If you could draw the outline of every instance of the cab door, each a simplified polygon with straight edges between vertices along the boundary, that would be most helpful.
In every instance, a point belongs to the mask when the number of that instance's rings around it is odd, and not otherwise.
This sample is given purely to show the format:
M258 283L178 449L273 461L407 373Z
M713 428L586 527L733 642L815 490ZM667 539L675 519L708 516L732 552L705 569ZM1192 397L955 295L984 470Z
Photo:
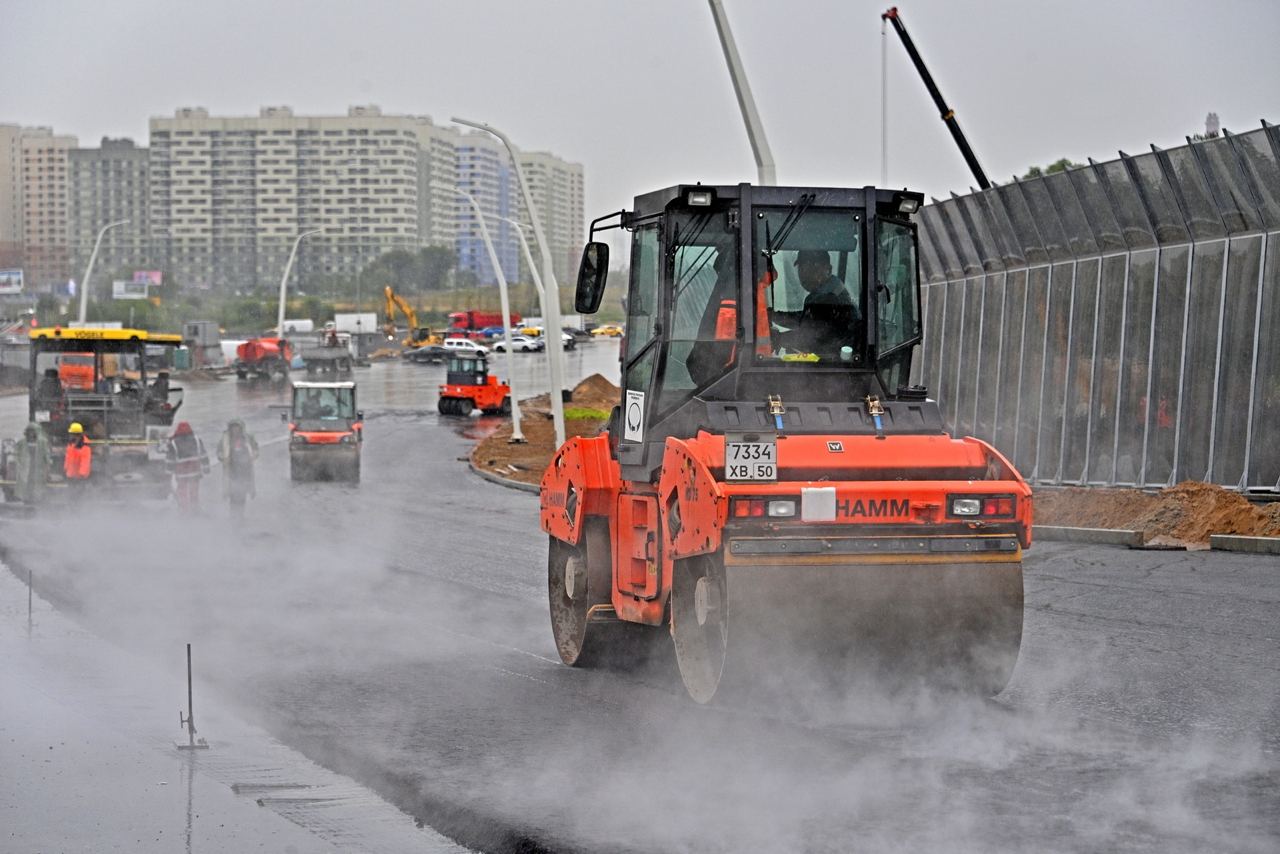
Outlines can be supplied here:
M647 480L646 461L646 430L651 419L653 379L660 349L661 315L660 285L661 277L661 220L657 218L636 227L632 236L631 275L627 301L627 328L621 347L622 376L623 382L617 453L624 480Z

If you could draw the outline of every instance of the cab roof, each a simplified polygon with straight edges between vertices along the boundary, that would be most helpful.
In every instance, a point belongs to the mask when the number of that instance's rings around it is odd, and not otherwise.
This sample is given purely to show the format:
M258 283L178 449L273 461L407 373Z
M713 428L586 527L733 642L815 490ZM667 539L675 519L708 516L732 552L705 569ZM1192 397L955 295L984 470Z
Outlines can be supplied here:
M182 335L166 333L155 333L140 329L82 328L67 328L56 326L33 328L28 335L31 340L66 340L123 342L136 340L154 344L169 345L182 345Z
M355 389L357 384L353 381L329 382L311 382L303 381L293 383L294 389Z
M714 200L738 200L749 193L753 206L790 206L800 201L801 196L813 196L812 204L817 207L867 207L867 199L873 199L876 206L890 206L897 195L904 194L924 200L921 194L907 190L898 190L870 187L853 188L834 187L765 186L744 183L735 185L680 184L636 196L634 200L634 209L623 216L624 226L630 220L663 212L672 202L683 207L689 193L709 193Z

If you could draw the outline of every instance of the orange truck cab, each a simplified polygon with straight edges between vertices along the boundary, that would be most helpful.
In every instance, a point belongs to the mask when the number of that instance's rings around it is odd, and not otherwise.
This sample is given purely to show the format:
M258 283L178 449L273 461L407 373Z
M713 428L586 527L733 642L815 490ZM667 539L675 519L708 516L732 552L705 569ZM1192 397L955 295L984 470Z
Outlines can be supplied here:
M356 384L352 382L298 382L293 384L292 410L281 417L288 422L290 437L290 468L292 480L341 480L358 483L360 477L360 462L363 439L363 413L356 408Z
M511 413L510 387L489 373L485 354L478 352L450 356L447 367L446 381L439 389L438 411L444 415L469 416L475 408L488 415L506 415Z

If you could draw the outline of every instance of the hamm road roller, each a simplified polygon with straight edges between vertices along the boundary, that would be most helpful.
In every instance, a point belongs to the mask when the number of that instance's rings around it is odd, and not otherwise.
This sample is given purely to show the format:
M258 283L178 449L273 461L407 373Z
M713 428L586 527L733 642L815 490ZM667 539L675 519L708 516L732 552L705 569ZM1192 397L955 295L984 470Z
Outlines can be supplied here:
M548 582L554 642L564 663L578 666L640 654L669 635L684 685L703 704L720 694L794 682L842 691L859 679L926 679L986 695L1002 691L1017 660L1023 626L1022 551L1031 545L1031 489L1006 458L983 440L950 437L937 404L909 380L914 349L922 336L915 214L923 195L882 189L740 186L681 185L636 197L633 208L594 220L577 281L576 311L595 313L605 288L609 249L596 233L618 227L631 235L620 401L601 435L571 439L557 450L541 481L540 520L549 537Z

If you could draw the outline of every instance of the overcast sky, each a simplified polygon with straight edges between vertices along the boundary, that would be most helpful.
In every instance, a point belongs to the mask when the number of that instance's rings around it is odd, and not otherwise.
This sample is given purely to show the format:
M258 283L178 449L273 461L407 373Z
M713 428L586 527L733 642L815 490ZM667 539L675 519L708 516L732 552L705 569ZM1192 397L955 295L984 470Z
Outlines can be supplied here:
M49 125L94 146L105 135L147 140L147 120L183 106L205 106L214 115L257 115L258 106L288 104L299 114L344 114L348 105L374 103L388 113L428 114L440 124L457 115L494 123L525 149L545 149L586 166L588 217L629 205L633 195L678 182L728 183L755 179L754 165L706 0L509 0L419 0L415 2L243 2L0 0L0 122ZM953 0L902 0L902 16L988 172L997 181L1064 156L1080 161L1181 143L1215 110L1235 133L1280 120L1280 2L1184 0L960 3ZM725 0L783 184L854 185L877 183L880 172L880 19L889 0ZM942 196L973 182L896 37L889 33L890 183Z

